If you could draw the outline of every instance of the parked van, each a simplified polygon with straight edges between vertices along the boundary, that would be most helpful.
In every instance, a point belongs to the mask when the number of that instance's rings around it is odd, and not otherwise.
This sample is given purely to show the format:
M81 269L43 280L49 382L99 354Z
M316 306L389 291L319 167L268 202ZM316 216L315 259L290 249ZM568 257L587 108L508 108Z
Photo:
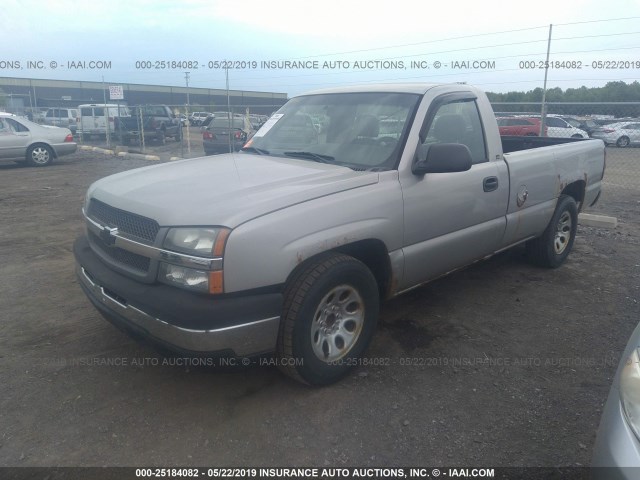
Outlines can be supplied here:
M106 136L107 130L107 117L109 124L109 130L111 135L115 135L115 117L131 117L129 109L126 105L108 104L83 104L78 107L80 111L79 129L82 134L87 135L101 135Z
M43 123L47 125L51 125L70 129L73 135L75 135L77 130L77 120L79 117L79 110L76 108L66 108L52 107L47 110L43 118Z

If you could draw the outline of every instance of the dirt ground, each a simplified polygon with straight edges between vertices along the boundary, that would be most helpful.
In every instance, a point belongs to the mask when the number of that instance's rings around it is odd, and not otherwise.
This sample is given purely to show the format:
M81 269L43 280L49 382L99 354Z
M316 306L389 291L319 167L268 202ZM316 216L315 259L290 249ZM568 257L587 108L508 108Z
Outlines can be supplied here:
M0 466L421 466L588 466L600 416L620 354L640 316L639 297L640 191L626 188L607 189L596 211L617 216L620 224L614 231L580 227L574 250L564 267L552 271L529 266L520 247L390 301L383 308L378 330L364 364L337 385L310 389L287 379L273 367L261 366L235 371L169 365L152 347L136 343L103 319L85 297L75 279L72 241L84 230L80 210L86 188L97 179L123 170L149 165L149 161L111 157L82 151L42 169L0 164ZM608 155L609 164L615 164L615 150Z

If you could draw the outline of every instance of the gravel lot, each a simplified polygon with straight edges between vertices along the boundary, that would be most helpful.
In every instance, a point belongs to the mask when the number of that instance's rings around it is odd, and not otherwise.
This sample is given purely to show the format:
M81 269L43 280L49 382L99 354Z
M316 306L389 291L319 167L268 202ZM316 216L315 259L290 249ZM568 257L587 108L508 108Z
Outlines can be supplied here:
M274 367L260 366L235 371L174 365L146 344L138 344L106 322L88 302L75 279L71 243L83 230L80 209L86 187L93 181L119 171L149 165L148 161L81 152L41 169L0 164L0 325L0 466L106 466L175 465L226 466L567 466L588 465L600 415L621 351L640 317L639 298L640 191L632 188L608 189L596 211L618 216L620 226L614 231L580 227L573 253L561 269L545 270L528 265L520 247L395 299L384 306L379 327L365 364L336 386L311 389L287 380ZM610 148L607 165L615 165L617 152Z

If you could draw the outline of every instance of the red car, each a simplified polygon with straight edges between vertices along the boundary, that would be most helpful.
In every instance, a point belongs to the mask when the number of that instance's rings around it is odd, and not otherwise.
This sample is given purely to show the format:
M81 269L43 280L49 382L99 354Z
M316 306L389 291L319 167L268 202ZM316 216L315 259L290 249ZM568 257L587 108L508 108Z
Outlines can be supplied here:
M499 130L501 136L538 136L540 133L540 119L524 117L498 117L497 119ZM544 136L547 136L547 127L545 126Z

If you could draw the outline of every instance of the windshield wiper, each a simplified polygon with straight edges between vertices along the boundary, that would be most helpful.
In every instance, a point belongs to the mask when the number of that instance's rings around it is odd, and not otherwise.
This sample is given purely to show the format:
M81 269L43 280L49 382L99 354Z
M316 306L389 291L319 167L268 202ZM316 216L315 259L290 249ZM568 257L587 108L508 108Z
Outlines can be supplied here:
M288 156L307 159L313 160L320 163L333 163L336 157L305 151L290 151L288 152L283 152L283 154Z
M260 155L268 155L271 153L267 150L258 148L252 146L248 146L246 147L242 147L241 150L243 151L256 153Z

